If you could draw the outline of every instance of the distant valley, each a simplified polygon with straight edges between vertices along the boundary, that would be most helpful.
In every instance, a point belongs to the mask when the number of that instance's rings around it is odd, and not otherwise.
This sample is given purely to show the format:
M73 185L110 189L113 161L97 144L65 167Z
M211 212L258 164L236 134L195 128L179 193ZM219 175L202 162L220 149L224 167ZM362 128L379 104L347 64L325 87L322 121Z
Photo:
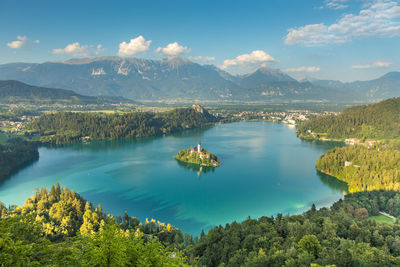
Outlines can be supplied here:
M29 63L15 63L0 65L0 80L16 80L33 85L54 88L61 88L71 90L79 94L94 96L120 96L135 100L167 100L171 99L192 100L261 101L283 102L287 101L344 102L372 102L400 95L400 72L391 72L375 80L344 83L338 81L316 80L304 80L300 82L278 69L262 68L245 75L233 75L220 69L213 65L201 65L180 57L176 57L160 60L112 57L101 57L88 59L70 60L61 62Z

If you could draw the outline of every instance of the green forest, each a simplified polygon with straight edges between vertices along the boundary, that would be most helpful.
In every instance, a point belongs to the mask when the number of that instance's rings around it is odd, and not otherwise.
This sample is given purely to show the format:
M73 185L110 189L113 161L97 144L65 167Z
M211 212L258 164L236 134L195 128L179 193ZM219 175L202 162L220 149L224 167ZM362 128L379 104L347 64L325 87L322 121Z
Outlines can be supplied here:
M96 209L78 194L57 184L48 191L45 187L36 191L35 195L27 199L23 206L11 206L7 208L0 202L0 261L2 266L184 266L186 260L182 253L177 248L182 245L184 238L182 232L169 225L151 220L143 224L126 213L121 217L114 217L105 213L100 204ZM191 238L186 237L185 242L192 242Z
M317 170L335 177L348 184L349 192L369 191L378 190L391 190L400 191L400 150L389 148L369 148L359 145L357 146L339 147L329 150L317 160L316 165Z
M355 138L384 139L389 139L400 138L400 98L392 98L375 104L351 107L346 109L337 116L330 115L317 117L301 123L298 125L297 134L301 137L309 137L310 135L309 130L316 134L316 136L323 134L328 138L337 139Z
M7 140L6 144L2 145L0 143L0 182L7 178L11 174L23 166L39 158L38 147L36 143L25 141L19 138L13 138Z
M191 153L191 148L187 149L184 149L178 152L178 154L174 156L174 158L182 162L201 165L210 167L219 166L220 162L217 156L216 155L209 152L203 148L201 152L203 153L204 157L200 157L199 153Z
M300 215L285 216L279 213L276 217L262 217L258 219L248 219L240 223L235 222L226 225L213 228L205 235L201 236L199 242L194 247L195 255L199 257L198 266L301 266L395 266L400 265L400 227L397 223L393 224L379 224L367 217L374 215L380 211L384 211L398 214L399 210L394 211L393 207L400 204L400 194L395 192L381 191L348 194L344 200L339 200L330 207L317 210L313 204L310 210ZM386 204L391 203L391 208Z
M159 113L143 112L135 112L123 114L104 114L92 113L70 112L60 112L43 114L29 125L29 131L32 133L39 133L41 136L40 140L44 143L64 143L80 141L82 137L89 137L89 140L98 140L115 139L150 136L172 133L186 129L202 127L215 123L217 119L205 110L199 112L192 108L178 108L171 111Z
M165 224L152 219L142 222L126 213L122 216L115 217L106 213L99 204L96 208L74 191L56 184L49 189L41 188L21 206L0 204L0 261L3 266L252 266L391 266L400 264L400 225L396 223L378 223L368 217L384 212L396 217L400 217L400 193L391 191L376 191L351 194L333 204L330 208L316 209L314 205L306 212L300 215L278 215L274 217L262 217L258 219L248 219L240 223L235 222L212 228L206 235L203 231L199 237L192 237L169 224Z
M330 139L343 140L349 138L358 138L362 141L358 145L346 147L338 147L328 151L317 160L316 165L317 170L335 177L347 183L349 192L354 192L380 190L391 190L400 191L400 98L393 98L374 104L361 106L357 106L346 109L338 115L334 116L324 116L313 118L298 125L297 133L300 138L307 138L317 139L321 137ZM378 140L378 142L372 143L364 143L367 139Z

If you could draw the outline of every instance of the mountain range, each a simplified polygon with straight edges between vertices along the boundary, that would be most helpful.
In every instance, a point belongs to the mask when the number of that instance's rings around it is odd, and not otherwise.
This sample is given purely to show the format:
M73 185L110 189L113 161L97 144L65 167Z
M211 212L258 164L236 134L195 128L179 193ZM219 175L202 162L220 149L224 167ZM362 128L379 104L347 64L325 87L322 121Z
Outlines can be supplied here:
M359 81L344 83L339 81L325 80L316 80L312 82L315 85L321 86L332 90L336 90L352 92L354 98L364 100L380 100L400 96L400 72L390 72L382 76L377 79L366 81Z
M113 57L100 57L87 59L73 59L65 61L38 63L13 63L0 65L0 80L16 80L38 86L72 90L79 94L94 96L104 95L109 96L121 96L136 100L163 100L172 99L195 100L226 100L249 101L332 101L341 102L364 101L375 101L386 98L400 96L400 72L391 72L375 80L344 83L337 81L318 80L306 79L298 81L280 70L263 67L251 73L243 75L233 75L220 69L213 65L201 65L180 57L175 57L159 60Z
M86 104L106 104L129 103L135 103L132 100L121 97L113 96L86 96L78 94L71 90L57 89L33 86L14 80L6 80L4 81L0 81L0 103L15 104L25 103L32 104Z

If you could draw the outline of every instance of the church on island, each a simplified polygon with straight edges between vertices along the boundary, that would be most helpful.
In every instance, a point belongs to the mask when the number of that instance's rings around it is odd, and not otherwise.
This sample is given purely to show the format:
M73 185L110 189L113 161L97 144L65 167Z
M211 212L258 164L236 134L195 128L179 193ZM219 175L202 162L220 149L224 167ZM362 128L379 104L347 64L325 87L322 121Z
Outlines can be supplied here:
M199 141L197 147L195 147L191 148L190 152L191 154L196 153L198 153L199 156L202 160L205 156L205 158L210 158L210 154L208 153L204 153L201 148L201 144L199 139Z
M220 162L217 156L207 151L206 149L202 148L200 141L199 141L196 147L191 147L187 149L184 149L178 152L178 154L174 156L174 158L182 162L197 164L203 166L215 167L220 166Z

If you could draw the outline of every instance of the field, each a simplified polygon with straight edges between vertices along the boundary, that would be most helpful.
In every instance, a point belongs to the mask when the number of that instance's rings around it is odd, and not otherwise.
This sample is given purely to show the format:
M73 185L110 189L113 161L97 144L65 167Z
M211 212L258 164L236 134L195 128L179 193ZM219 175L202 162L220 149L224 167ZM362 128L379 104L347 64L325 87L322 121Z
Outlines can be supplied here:
M378 223L389 223L391 224L395 222L396 221L391 218L387 216L381 214L377 216L372 216L368 217L368 218L377 222Z

